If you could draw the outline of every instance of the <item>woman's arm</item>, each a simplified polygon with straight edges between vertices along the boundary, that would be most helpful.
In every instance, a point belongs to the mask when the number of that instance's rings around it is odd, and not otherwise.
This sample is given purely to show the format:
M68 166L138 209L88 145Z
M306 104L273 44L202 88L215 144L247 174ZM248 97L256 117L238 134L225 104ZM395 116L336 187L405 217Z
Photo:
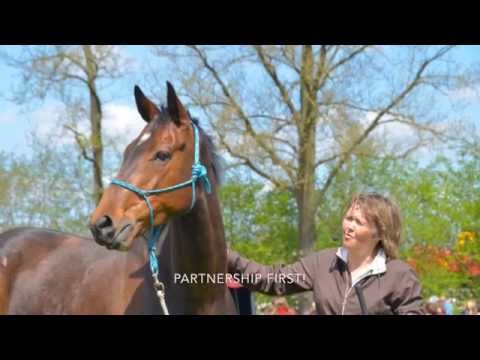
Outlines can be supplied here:
M421 294L421 285L413 269L410 269L404 273L397 284L392 305L394 313L400 315L421 315L425 314L424 306Z
M313 288L313 276L317 257L315 253L289 265L278 265L268 266L257 263L241 256L237 252L228 249L228 272L234 275L236 279L249 289L270 295L287 295L312 290Z

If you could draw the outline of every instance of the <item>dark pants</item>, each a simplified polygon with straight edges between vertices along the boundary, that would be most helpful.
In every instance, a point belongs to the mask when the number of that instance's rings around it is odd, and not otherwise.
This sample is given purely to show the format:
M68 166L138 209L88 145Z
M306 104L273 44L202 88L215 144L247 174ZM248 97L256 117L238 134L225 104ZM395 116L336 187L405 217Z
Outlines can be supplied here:
M230 290L236 305L239 315L255 315L256 313L255 308L255 304L254 295L251 291L244 287Z

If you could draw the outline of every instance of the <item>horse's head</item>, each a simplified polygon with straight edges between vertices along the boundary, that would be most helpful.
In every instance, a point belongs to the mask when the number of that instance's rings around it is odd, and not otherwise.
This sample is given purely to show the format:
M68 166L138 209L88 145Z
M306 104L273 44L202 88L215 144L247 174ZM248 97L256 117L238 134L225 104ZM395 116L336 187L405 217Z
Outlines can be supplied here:
M167 108L159 108L143 94L139 87L135 87L135 98L138 111L147 124L135 140L128 145L124 152L122 165L115 180L105 191L99 204L91 216L90 227L96 242L110 249L125 250L129 249L134 239L140 234L147 233L151 227L151 215L155 226L165 224L170 217L186 213L192 205L193 191L192 185L175 187L192 179L192 167L194 163L196 142L200 142L201 138L188 113L178 98L171 84L167 83ZM153 189L170 189L164 192L150 193Z

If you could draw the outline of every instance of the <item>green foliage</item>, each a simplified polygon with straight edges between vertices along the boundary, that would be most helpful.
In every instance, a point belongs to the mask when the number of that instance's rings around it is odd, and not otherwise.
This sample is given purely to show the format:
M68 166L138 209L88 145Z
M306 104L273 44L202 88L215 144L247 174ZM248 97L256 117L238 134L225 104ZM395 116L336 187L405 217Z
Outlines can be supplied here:
M88 235L87 221L93 205L90 192L91 185L86 179L90 178L87 165L83 159L72 157L72 151L67 147L54 149L41 146L34 146L34 155L30 157L23 156L19 157L12 154L0 154L0 231L19 226L29 226L42 227L81 234Z
M454 273L439 267L430 270L427 276L423 271L420 275L424 299L434 295L453 296L458 297L459 292L458 289L465 288L468 286L468 281L465 275L460 273Z
M230 247L244 256L263 264L270 264L290 263L297 260L298 249L297 212L295 202L290 193L276 190L265 191L263 185L255 181L245 182L233 179L220 188L220 194L223 210L226 238ZM262 294L256 294L256 303L258 308L271 303L272 299ZM297 304L297 297L291 295L288 299L291 304Z
M232 248L257 261L265 263L290 262L296 259L297 249L296 208L291 196L288 192L274 191L262 191L263 186L258 183L244 183L232 181L221 187L220 193L227 241Z

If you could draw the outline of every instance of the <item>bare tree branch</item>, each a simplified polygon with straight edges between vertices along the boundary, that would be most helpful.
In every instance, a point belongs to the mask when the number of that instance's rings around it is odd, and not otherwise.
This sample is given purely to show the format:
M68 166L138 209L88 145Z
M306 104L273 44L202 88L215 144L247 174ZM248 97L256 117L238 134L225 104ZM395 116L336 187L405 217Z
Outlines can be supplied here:
M95 163L95 160L90 156L88 154L86 146L87 146L88 142L84 135L70 125L64 125L64 128L72 132L74 135L75 140L81 151L81 153L84 159L92 163Z
M325 158L320 159L316 162L315 167L316 170L319 166L331 161L332 161L338 158L340 156L338 154Z
M361 144L378 125L380 119L392 109L402 102L405 97L415 88L421 83L422 75L431 63L442 56L450 50L453 46L448 46L441 49L434 55L423 62L417 71L413 79L398 96L397 96L383 109L378 113L359 138L356 139L348 149L340 154L338 163L330 172L319 194L321 199L337 174L359 144Z
M317 70L316 75L313 81L314 94L315 92L315 95L318 91L323 85L328 76L327 61L327 47L324 45L322 45L320 51L319 56L319 60L317 66Z
M281 168L288 174L293 177L294 174L285 163L284 161L280 159L270 147L266 145L258 135L253 128L249 119L228 89L227 85L224 82L220 77L219 74L208 61L206 57L198 47L191 45L193 46L187 46L190 48L196 53L204 65L209 71L220 86L225 97L230 101L231 105L239 117L243 122L245 126L246 133L252 137L261 148L269 154L273 163L277 165Z
M276 70L272 63L268 60L268 56L264 51L262 47L258 45L254 45L254 49L255 49L260 60L265 69L273 81L280 93L284 102L287 106L291 114L295 115L296 111L292 101L286 89L283 85L279 78Z
M237 168L241 166L247 166L247 165L244 160L239 162L231 163L224 166L224 170L226 171Z
M234 151L228 144L223 136L224 135L219 134L220 141L223 147L234 157L242 160L245 166L247 166L260 176L269 181L277 187L279 188L283 188L286 186L282 182L273 177L273 174L269 174L263 171L259 168L246 156L240 154Z
M366 46L362 46L357 49L353 51L348 55L341 59L331 67L328 70L328 72L332 72L334 71L341 66L348 62L350 62L354 58L366 50L368 48L372 46L368 45L364 45Z
M300 69L297 65L295 61L295 51L294 47L292 52L293 56L292 58L287 52L288 45L285 46L280 46L280 50L283 56L286 60L287 61L281 61L279 58L277 61L281 62L287 65L293 69L299 76L300 74Z
M420 141L410 147L403 152L397 155L392 155L390 154L382 157L378 156L377 159L388 160L398 160L407 158L410 155L415 151L422 147L422 146L427 145L427 141Z
M447 138L449 137L442 132L442 131L434 129L434 128L417 122L413 119L406 119L401 117L401 114L397 114L398 117L393 118L386 120L380 121L379 120L378 125L385 125L391 123L395 123L404 124L410 127L415 128L424 132L428 132L434 135L438 138ZM393 113L389 113L389 115L394 115Z

